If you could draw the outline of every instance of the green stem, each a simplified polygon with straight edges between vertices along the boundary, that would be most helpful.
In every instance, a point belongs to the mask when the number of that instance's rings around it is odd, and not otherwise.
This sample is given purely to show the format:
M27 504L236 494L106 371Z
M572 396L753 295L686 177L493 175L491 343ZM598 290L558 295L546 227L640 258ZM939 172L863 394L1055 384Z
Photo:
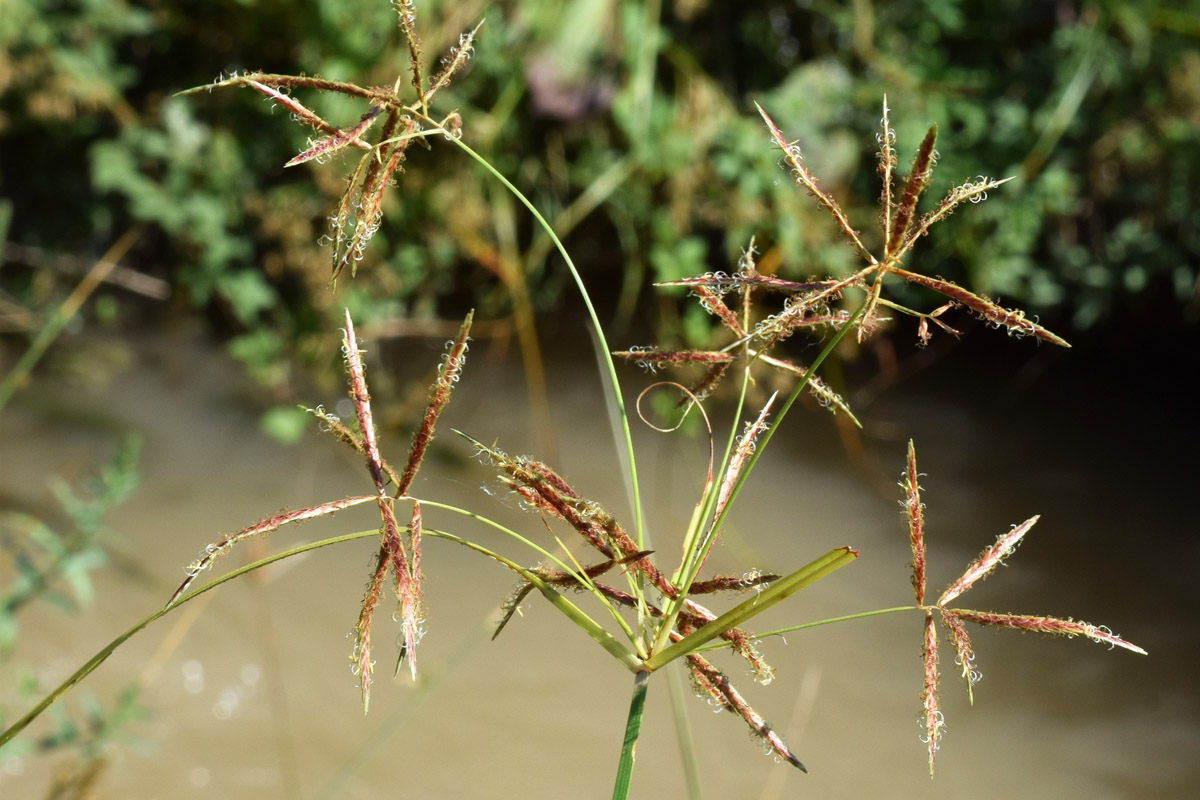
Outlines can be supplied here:
M485 158L456 137L451 136L450 140L482 166L526 207L551 240L564 261L575 283L585 305L596 338L598 354L605 367L612 385L612 398L620 416L636 529L638 546L643 547L643 528L640 493L630 426L611 350L604 335L597 313L581 276L568 252L550 224L529 199Z
M613 800L626 800L629 794L636 751L643 716L650 672L642 670L636 673L630 707L613 794Z
M761 639L771 636L779 636L800 630L831 624L895 613L909 611L922 611L918 606L903 606L882 609L825 619L760 633L755 635L755 639ZM729 647L728 642L722 642L705 645L696 648L696 652L701 652Z

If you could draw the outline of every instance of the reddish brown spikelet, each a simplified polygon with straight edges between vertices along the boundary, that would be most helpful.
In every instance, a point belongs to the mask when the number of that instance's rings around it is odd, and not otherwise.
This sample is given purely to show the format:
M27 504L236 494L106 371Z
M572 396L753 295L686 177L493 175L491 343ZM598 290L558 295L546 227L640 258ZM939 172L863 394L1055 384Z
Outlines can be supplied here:
M816 180L803 164L803 156L798 146L787 142L782 133L763 109L759 107L760 114L766 123L773 139L778 147L784 152L785 159L797 181L802 184L835 219L845 235L863 258L872 265L878 263L861 241L857 232L851 226L846 216L834 198L819 188Z
M1008 182L1011 178L997 180L979 176L973 181L969 180L951 189L946 196L934 210L924 215L915 227L910 227L909 232L894 252L889 254L889 260L894 263L908 250L912 247L916 240L927 233L934 224L947 217L963 202L977 203L987 199L987 192Z
M913 574L912 579L917 605L924 605L926 574L926 561L924 533L923 506L920 499L919 474L916 467L914 442L910 440L908 444L907 464L903 486L906 496L904 503L905 513L910 535L910 543L913 556Z
M364 88L349 82L326 79L319 76L293 75L252 72L245 75L211 85L215 87L247 85L253 80L269 86L289 88L305 88L342 94L359 97L377 102L393 99L389 93L376 89ZM198 87L202 89L210 87Z
M781 738L757 711L750 706L730 682L727 676L702 657L694 654L686 656L700 687L711 696L719 698L725 707L742 717L756 734L781 758L806 773L806 768Z
M820 405L833 411L840 410L853 420L857 421L847 402L814 373L807 369L791 362L766 355L760 355L755 356L767 364L791 373L801 379L808 377L807 389Z
M873 333L878 324L877 306L882 290L882 281L877 276L869 291L864 310L861 316L856 335L857 340L861 344Z
M764 352L769 350L792 334L796 328L808 324L810 312L826 308L826 304L839 298L844 289L861 285L864 274L870 273L871 267L837 281L822 290L806 295L795 295L787 301L782 311L758 323L747 335L760 341L759 350Z
M268 534L288 523L296 523L315 518L330 515L342 509L373 500L375 496L356 496L337 501L324 503L297 510L285 511L262 520L235 533L225 536L217 542L206 546L202 555L186 567L186 578L174 593L167 605L173 604L188 588L199 574L212 566L215 561L228 553L233 546L251 537Z
M443 69L434 77L426 94L426 100L430 99L441 89L448 85L454 75L468 63L473 54L473 50L476 37L483 23L481 21L474 29L460 35L458 44L451 49L451 57L445 60Z
M410 606L411 598L419 595L419 589L415 590L411 587L412 576L407 555L400 536L392 499L387 497L380 497L379 502L383 522L381 535L382 547L386 553L393 579L393 590L400 605L404 639L401 653L410 656L410 664L415 678L415 640L410 637L409 617L415 618L417 611Z
M892 222L892 211L893 171L896 165L897 161L893 145L895 141L895 133L890 124L889 109L885 95L883 102L882 116L880 122L881 130L877 137L880 143L879 164L879 172L881 177L882 191L880 200L881 212L881 220L885 243L891 240Z
M693 289L693 293L699 298L701 307L709 313L715 315L732 331L739 336L744 336L744 331L738 319L719 294L706 286L696 285Z
M392 142L365 157L357 169L340 203L334 222L333 279L334 282L348 265L353 276L369 240L377 230L382 195L386 185L383 174L395 149L406 142ZM399 109L390 108L381 133L381 141L387 142L395 138L402 124Z
M345 358L350 381L350 397L354 403L364 453L368 468L380 497L381 505L384 498L384 472L381 465L362 360L349 310L345 309L344 324L343 354Z
M342 131L290 96L283 93L272 87L254 80L247 80L247 84L267 97L277 104L296 116L298 120L316 129L333 136L340 135ZM361 149L370 149L370 145L360 140L355 140L350 143Z
M381 597L383 583L386 577L389 560L386 548L381 546L377 556L376 566L364 597L359 619L355 628L355 641L351 656L352 670L359 678L362 700L365 714L369 709L370 690L374 666L371 650L371 629L374 611Z
M334 214L330 219L330 226L334 231L332 239L334 245L333 250L335 266L344 255L347 233L355 205L361 196L362 189L368 176L378 167L378 154L373 150L362 156L347 183L346 189L339 200Z
M1039 633L1072 637L1081 635L1100 643L1107 643L1111 646L1119 647L1144 655L1148 654L1144 649L1115 635L1104 626L1097 626L1081 621L1034 615L1021 615L958 609L947 609L944 613L963 620L979 624Z
M640 366L650 367L660 365L728 363L735 358L732 354L716 352L689 350L677 351L648 347L614 352L612 355L636 362Z
M765 585L778 579L779 574L751 572L743 575L718 575L708 579L693 582L689 590L689 594L706 594L724 591L743 591Z
M449 401L454 385L458 382L465 364L473 315L473 310L467 315L441 364L420 426L413 437L406 465L401 479L397 485L396 496L404 496L410 487L428 447L434 436L436 422Z
M933 124L923 140L914 159L911 170L906 180L897 211L894 224L887 242L887 252L889 256L898 248L907 235L912 224L917 203L929 183L935 159L935 146L937 135L937 125Z
M911 283L915 283L940 293L956 302L969 308L987 321L998 327L1005 327L1010 334L1020 336L1029 335L1063 347L1071 347L1068 342L1041 326L1027 319L1022 311L1005 309L985 297L973 293L951 282L914 273L896 267L888 267L888 271L901 277Z
M943 606L960 595L977 582L991 573L1016 547L1022 538L1036 523L1040 517L1035 515L1007 533L1000 536L994 544L984 550L975 560L970 563L962 575L944 591L937 603L938 606Z
M973 704L973 686L979 680L980 674L974 667L974 654L972 649L968 632L962 620L945 609L939 609L943 621L946 625L950 633L950 638L956 651L956 664L960 667L961 675L966 685L969 703Z
M713 273L690 278L658 282L653 285L658 287L679 286L694 288L702 288L723 293L740 286L747 286L791 294L822 290L836 284L835 280L821 280L798 282L755 273L738 272L731 275L720 273Z
M499 458L493 455L496 462L512 479L511 486L540 510L566 521L606 558L614 558L614 551L606 539L604 526L596 520L594 512L556 473L546 465L532 460L516 460L503 456Z
M348 82L327 80L317 76L275 74L259 72L247 72L241 75L236 74L228 78L179 92L177 96L184 96L219 88L250 86L261 92L261 86L289 89L296 88L306 88L322 91L329 91L362 98L377 102L394 101L392 95L386 91L361 87ZM301 115L302 120L310 124L314 124L305 115ZM320 119L310 110L307 115Z
M928 746L928 756L931 778L934 771L936 753L940 745L940 741L945 729L944 718L939 708L937 692L939 679L938 670L937 635L932 611L926 610L922 654L924 666L924 686L922 696L923 711L921 723L923 731L921 739Z
M774 393L767 401L754 423L748 423L733 453L719 487L717 502L714 511L714 518L720 520L744 467L754 452L758 438L767 430L766 418L778 394Z
M382 146L383 167L379 168L369 168L359 197L357 217L345 248L336 264L332 280L336 280L347 265L351 268L351 276L356 275L357 263L362 260L366 247L378 230L383 215L382 211L383 197L395 172L401 168L410 139L401 139ZM416 128L416 122L409 121L404 126L402 136L410 134Z
M320 159L333 154L352 143L361 142L361 136L375 123L384 107L380 105L371 108L361 119L359 123L344 132L340 132L320 140L306 150L287 162L284 167L296 166L313 159Z
M417 672L416 645L423 636L423 605L421 587L422 578L420 565L421 557L422 520L420 504L414 501L409 530L409 557L406 562L398 537L392 555L392 566L396 587L396 593L400 604L404 639L402 655L408 659L411 675L415 681Z
M321 420L321 427L324 432L329 432L349 446L365 458L366 455L361 436L349 428L333 414L326 411L319 405L316 409L306 407L305 411ZM380 455L380 464L387 477L395 484L399 483L398 475L388 462Z
M403 33L409 51L412 82L420 102L424 106L426 102L424 91L422 71L422 57L420 40L415 31L415 0L400 0L392 5L397 11L399 25Z
M733 362L728 361L714 364L706 370L704 374L688 387L688 393L684 393L677 405L681 407L691 401L693 397L699 400L705 400L711 392L715 390Z

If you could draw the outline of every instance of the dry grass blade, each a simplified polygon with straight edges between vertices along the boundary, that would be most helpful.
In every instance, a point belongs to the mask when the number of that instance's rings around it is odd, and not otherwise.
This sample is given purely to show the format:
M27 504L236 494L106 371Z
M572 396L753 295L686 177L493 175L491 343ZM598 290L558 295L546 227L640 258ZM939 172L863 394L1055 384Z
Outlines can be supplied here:
M413 437L406 465L396 491L396 497L405 495L409 489L423 459L425 453L434 436L436 422L449 401L454 386L459 380L464 367L470 339L469 334L473 318L473 311L467 314L455 339L450 342L449 350L439 366L436 380L420 426Z

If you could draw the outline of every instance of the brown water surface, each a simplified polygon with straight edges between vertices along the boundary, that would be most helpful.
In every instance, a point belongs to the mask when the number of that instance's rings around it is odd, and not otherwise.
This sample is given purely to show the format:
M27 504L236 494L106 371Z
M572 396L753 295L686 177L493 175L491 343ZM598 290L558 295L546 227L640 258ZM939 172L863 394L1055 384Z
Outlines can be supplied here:
M1041 383L1037 392L943 376L927 390L897 389L865 410L867 457L888 483L899 477L905 438L917 440L929 523L930 592L937 591L1010 525L1040 512L1042 519L1008 565L962 598L963 607L1076 616L1109 627L1150 650L1149 659L1087 643L978 629L973 637L983 677L971 709L944 647L942 691L948 731L932 783L918 736L920 615L900 614L814 629L761 643L778 676L768 688L755 685L735 660L719 661L810 767L809 775L772 763L741 721L689 697L686 706L707 798L1178 798L1195 796L1200 785L1196 524L1181 512L1196 484L1195 454L1166 416L1140 417L1082 382ZM382 612L377 621L378 674L369 715L364 717L348 666L349 640L374 551L369 539L329 548L224 587L162 619L123 647L65 702L75 710L84 692L108 706L121 686L140 680L151 719L130 726L128 745L113 749L101 798L450 798L609 797L632 676L546 604L532 601L496 642L489 639L498 606L516 582L497 565L445 542L426 542L428 633L418 652L422 681L390 680L397 627ZM9 696L24 664L48 687L63 678L119 632L165 601L202 545L279 510L370 491L363 464L330 437L310 436L291 448L263 437L239 371L217 351L189 339L134 347L136 365L106 384L83 387L61 376L40 379L0 416L0 495L5 505L50 514L46 480L90 473L126 429L144 436L143 487L109 518L121 557L98 574L96 607L81 617L38 606L23 616L18 651L0 666L0 691ZM771 446L712 565L721 571L790 570L841 544L861 550L859 561L754 621L758 630L912 602L906 533L893 496L883 496L850 465L824 418L796 412ZM484 511L550 547L550 535L537 518L523 513L449 430L454 426L514 453L535 453L536 443L518 370L490 359L481 345L440 428L441 435L414 493ZM563 474L583 493L628 517L594 369L565 361L550 370ZM699 444L642 430L637 434L650 530L662 563L671 564L703 470ZM686 797L666 682L653 680L632 796ZM304 541L378 525L360 508L319 523L280 530L262 545L235 551L219 568ZM0 764L0 798L42 797L58 762L32 755ZM425 524L460 531L523 562L535 561L516 544L447 514L427 511ZM387 433L382 448L398 463L408 448L403 434ZM368 377L386 368L368 357ZM956 398L937 399L938 382ZM416 354L434 364L436 349ZM631 372L629 387L649 382ZM30 731L48 733L49 718Z

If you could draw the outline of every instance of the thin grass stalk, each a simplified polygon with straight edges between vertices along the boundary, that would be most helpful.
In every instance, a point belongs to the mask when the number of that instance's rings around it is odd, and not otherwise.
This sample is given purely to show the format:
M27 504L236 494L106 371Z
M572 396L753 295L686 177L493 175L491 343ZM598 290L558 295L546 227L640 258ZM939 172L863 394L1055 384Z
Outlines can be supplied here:
M758 460L789 410L806 386L810 378L861 316L865 308L864 304L851 316L825 346L809 368L806 376L799 381L778 412L772 425L767 428L735 484L721 513L713 520L711 530L719 530L746 480L753 470ZM686 597L697 574L699 561L697 557L699 551L712 544L711 536L707 542L694 542L684 558L684 564L690 565L683 573L681 581L676 581L680 591L680 597ZM673 629L683 602L668 601L664 619L660 626L654 649L657 651L666 646L667 634ZM716 501L715 494L711 502Z
M638 739L643 717L650 673L642 669L635 674L634 686L613 792L613 800L626 800L629 795Z
M624 447L623 458L635 527L635 539L638 550L646 548L646 535L638 474L629 418L614 360L597 313L586 286L570 255L550 224L531 201L486 159L466 144L458 137L451 135L449 139L482 166L526 207L551 240L564 261L585 305L590 322L598 359L603 363L610 386L609 396L619 418ZM641 572L633 571L627 574L631 588L638 599L637 611L639 630L648 631L650 622L644 595L644 580ZM639 641L638 650L644 646Z
M875 610L819 620L767 631L755 634L755 638L760 640L772 636L782 636L793 632L826 625L890 614L909 611L924 611L920 606L901 606ZM694 652L700 653L729 647L726 642L715 642L695 648Z
M634 509L636 540L639 548L644 547L642 506L630 425L614 361L595 308L583 280L570 255L550 224L527 197L482 156L459 139L451 137L451 141L482 166L526 207L553 242L556 249L562 257L585 305L603 362L613 387L613 399L619 411L628 467L628 478Z
M684 667L680 666L668 669L666 677L670 704L680 752L681 764L685 779L688 800L702 800L702 791L699 770L699 762L688 711L690 703L685 680Z

